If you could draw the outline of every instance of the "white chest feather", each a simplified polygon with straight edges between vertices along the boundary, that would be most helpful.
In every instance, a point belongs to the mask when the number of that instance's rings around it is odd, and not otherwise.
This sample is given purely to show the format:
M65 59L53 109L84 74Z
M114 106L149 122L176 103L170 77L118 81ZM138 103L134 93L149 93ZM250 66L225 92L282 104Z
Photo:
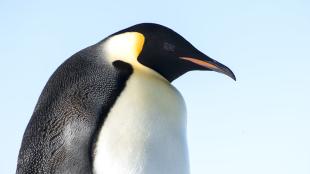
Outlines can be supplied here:
M100 131L96 146L93 170L95 174L189 174L187 146L186 139L186 108L182 97L176 89L158 75L153 75L135 70L131 77L130 77L124 90L118 98Z

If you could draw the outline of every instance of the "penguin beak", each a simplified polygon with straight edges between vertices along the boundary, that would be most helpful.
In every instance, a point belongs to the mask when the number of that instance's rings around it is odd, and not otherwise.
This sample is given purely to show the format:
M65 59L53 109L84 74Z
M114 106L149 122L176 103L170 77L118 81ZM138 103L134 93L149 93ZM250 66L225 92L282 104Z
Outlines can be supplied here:
M234 80L236 81L236 78L234 74L229 68L213 59L203 54L203 56L200 55L199 57L204 57L202 58L183 57L180 57L181 59L192 62L193 63L200 66L204 69L206 70L210 70L224 74L228 76Z

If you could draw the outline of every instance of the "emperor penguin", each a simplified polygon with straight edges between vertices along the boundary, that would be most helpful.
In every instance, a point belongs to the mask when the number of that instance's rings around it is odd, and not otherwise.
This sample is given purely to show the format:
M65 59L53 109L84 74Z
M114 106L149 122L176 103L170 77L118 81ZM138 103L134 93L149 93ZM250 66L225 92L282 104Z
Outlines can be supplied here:
M185 103L181 95L171 82L187 72L194 70L201 70L214 71L225 74L235 80L235 75L228 67L212 59L197 49L180 35L165 26L152 23L141 23L115 33L101 41L78 52L65 61L53 74L48 81L39 98L24 134L18 158L16 174L56 173L65 174L189 174L189 164L186 131L186 110Z

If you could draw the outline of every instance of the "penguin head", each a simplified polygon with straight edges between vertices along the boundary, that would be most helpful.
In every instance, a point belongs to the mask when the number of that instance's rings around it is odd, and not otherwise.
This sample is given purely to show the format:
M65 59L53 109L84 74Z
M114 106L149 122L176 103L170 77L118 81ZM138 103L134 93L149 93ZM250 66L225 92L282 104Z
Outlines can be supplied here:
M128 63L132 65L134 69L145 68L150 68L158 73L170 82L174 80L189 71L196 70L201 70L214 71L225 74L235 80L236 80L235 76L229 68L204 54L197 49L180 35L167 27L158 24L148 23L141 23L115 33L104 40L104 51L108 58L111 62L120 61Z

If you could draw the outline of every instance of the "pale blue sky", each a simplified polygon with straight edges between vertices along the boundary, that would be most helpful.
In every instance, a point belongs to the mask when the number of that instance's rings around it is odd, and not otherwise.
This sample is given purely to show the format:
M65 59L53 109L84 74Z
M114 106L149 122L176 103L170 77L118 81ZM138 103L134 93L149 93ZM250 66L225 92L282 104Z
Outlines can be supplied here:
M310 62L310 0L259 0L255 1L243 0L170 1L158 0L152 2L131 0L127 1L62 1L58 0L47 2L30 0L26 1L0 0L0 57L1 61L0 76L1 81L0 100L0 135L1 139L0 152L0 173L15 173L17 156L23 133L31 115L39 95L49 77L64 60L81 49L97 42L113 32L140 22L155 22L168 26L182 35L202 51L231 68L237 76L237 83L223 75L211 72L192 72L175 81L174 85L180 90L186 100L188 111L188 136L191 168L192 174L276 174L310 174Z

